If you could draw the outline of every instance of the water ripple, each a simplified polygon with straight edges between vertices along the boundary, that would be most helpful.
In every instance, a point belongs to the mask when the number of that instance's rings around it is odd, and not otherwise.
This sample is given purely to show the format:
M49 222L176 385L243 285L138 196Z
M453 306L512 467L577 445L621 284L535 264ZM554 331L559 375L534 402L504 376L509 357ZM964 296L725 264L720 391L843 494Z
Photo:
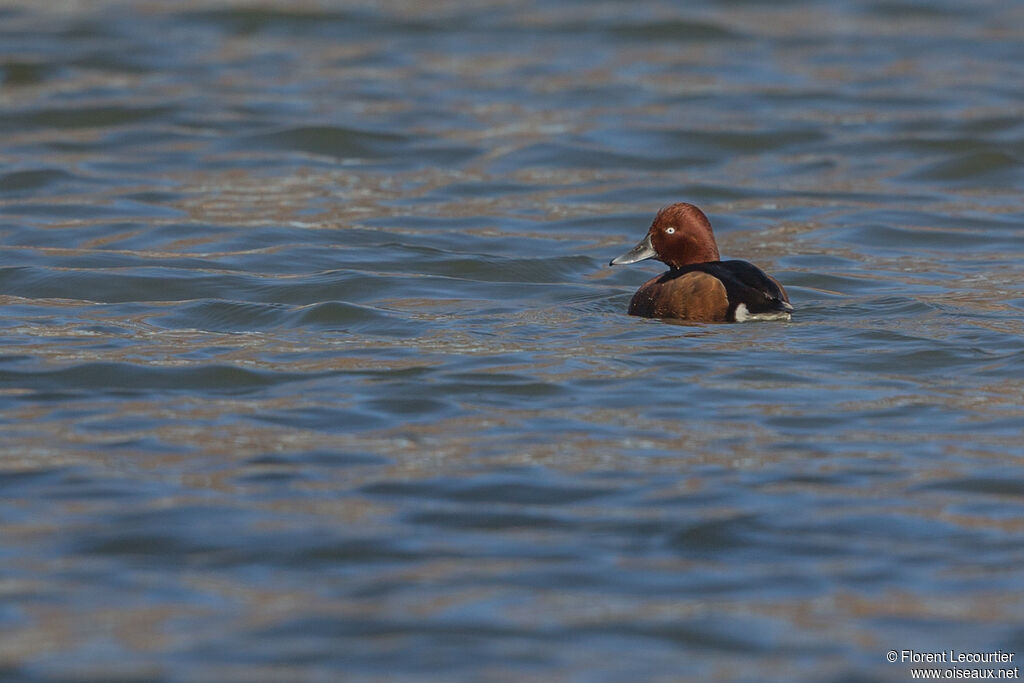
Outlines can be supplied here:
M629 5L548 1L325 6L321 3L27 3L0 9L0 215L0 388L3 676L16 680L318 680L407 677L532 679L881 680L910 674L883 661L888 648L1012 650L1020 644L1024 345L1021 224L1020 10L1015 3L893 0L812 3L705 0L682 7L644 0ZM797 311L789 324L711 325L637 319L624 314L634 290L662 265L606 266L643 235L658 207L681 199L698 203L712 219L723 257L752 260L785 284Z

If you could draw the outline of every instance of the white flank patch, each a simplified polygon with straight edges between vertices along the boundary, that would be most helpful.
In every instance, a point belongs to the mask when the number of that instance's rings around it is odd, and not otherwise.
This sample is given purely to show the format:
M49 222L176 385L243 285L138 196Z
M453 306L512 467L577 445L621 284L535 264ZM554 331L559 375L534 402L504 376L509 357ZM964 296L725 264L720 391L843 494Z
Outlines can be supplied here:
M787 321L791 320L791 315L789 311L775 311L751 314L745 304L741 303L736 307L735 314L735 318L736 322L756 321L776 321L780 320Z

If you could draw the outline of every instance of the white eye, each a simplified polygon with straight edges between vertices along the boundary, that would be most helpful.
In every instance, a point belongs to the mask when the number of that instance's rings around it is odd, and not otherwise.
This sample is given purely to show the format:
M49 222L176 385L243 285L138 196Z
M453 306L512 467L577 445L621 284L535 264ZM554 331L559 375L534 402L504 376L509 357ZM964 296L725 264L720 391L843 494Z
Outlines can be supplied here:
M676 229L673 227L668 227L665 229L665 233L670 235L674 233Z

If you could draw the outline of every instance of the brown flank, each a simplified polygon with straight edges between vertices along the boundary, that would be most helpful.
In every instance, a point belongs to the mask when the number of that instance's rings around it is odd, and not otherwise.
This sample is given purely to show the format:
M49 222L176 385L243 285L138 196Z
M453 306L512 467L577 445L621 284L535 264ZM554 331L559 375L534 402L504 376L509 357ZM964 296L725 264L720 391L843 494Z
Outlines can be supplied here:
M708 322L727 322L729 304L725 287L719 279L707 273L699 271L692 271L676 277L671 272L653 278L643 284L633 297L630 304L629 314L642 317L661 318L669 317Z

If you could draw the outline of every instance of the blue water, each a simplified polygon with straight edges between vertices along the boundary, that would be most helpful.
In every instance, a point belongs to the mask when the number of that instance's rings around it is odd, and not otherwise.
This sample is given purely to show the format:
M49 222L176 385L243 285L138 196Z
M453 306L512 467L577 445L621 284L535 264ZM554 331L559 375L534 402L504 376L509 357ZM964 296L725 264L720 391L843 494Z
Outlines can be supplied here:
M885 661L890 649L1024 652L1024 115L1024 4L992 1L641 2L247 2L0 3L0 673L5 680L641 680L910 681L910 664ZM793 322L702 326L628 317L629 297L661 264L605 265L641 238L658 208L673 201L696 202L711 218L724 257L751 260L784 283L796 309Z

